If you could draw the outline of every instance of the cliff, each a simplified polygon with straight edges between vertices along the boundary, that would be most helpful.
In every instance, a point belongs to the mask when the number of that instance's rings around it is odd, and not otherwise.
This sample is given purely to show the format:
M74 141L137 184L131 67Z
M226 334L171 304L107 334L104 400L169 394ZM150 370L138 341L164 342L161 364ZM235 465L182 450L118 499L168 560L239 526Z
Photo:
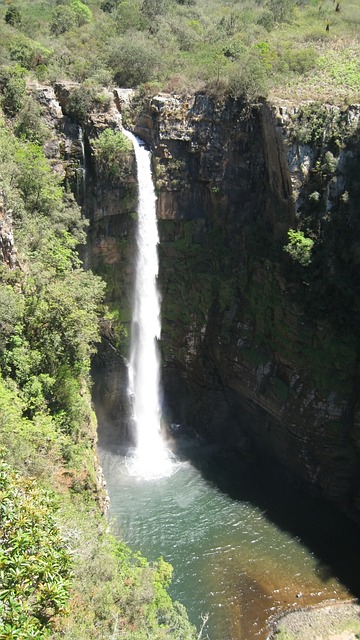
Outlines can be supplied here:
M356 211L359 110L354 107L344 111L313 105L261 105L254 110L234 101L219 101L202 94L186 98L160 96L153 98L138 116L135 129L154 149L154 171L158 193L160 277L162 296L162 324L163 381L170 420L192 426L211 439L242 454L250 444L285 467L291 477L303 482L313 491L333 500L354 517L359 506L358 452L359 448L359 380L358 373L359 333L357 327L359 273ZM284 249L288 242L287 232L290 227L304 230L314 243L310 262L305 265L291 259Z
M120 94L116 97L124 122L151 146L158 199L160 278L162 298L162 363L168 422L180 422L201 432L204 436L244 455L251 446L283 466L290 476L358 519L359 499L359 379L358 372L359 338L357 315L359 300L359 253L356 205L359 189L356 170L359 155L358 108L337 109L319 105L262 104L254 109L237 101L216 99L204 94L180 97L163 94L147 99ZM122 336L125 356L130 315L134 246L135 210L133 165L125 180L112 181L102 175L88 141L106 126L119 127L119 119L112 107L107 117L92 114L83 124L87 174L84 206L91 223L86 261L108 281L107 298ZM126 373L111 321L104 324L104 346L94 364L95 385L94 397L103 419L110 422L125 410ZM298 245L289 243L288 230L293 228L312 243L305 259Z

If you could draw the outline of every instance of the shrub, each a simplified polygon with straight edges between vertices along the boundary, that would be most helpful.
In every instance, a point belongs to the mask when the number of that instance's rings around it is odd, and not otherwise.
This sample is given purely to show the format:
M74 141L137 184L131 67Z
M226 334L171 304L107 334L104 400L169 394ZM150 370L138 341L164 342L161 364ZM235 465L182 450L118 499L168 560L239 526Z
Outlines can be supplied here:
M298 263L302 266L308 266L311 261L311 253L314 243L312 239L304 236L303 232L293 229L289 229L288 233L289 243L283 249L290 255L294 262Z
M92 20L92 12L88 6L79 0L70 0L69 5L75 14L77 25L80 27L86 23Z
M142 83L148 82L153 79L155 66L157 62L157 54L147 40L142 38L134 38L130 40L125 39L117 46L114 42L109 59L109 66L113 69L114 79L118 86L125 87L134 87Z
M87 86L84 84L71 92L67 104L67 114L80 122L83 122L87 115L91 112L95 105L98 92L96 88L91 86Z
M133 148L131 142L119 131L116 132L111 129L105 129L97 139L92 139L91 141L96 159L101 172L105 175L112 179L120 179L124 177L128 171L129 161L129 153L131 153Z
M14 27L18 27L21 23L21 15L18 8L14 5L10 5L7 10L5 14L5 21L9 24Z
M19 137L23 137L32 142L43 144L50 134L51 133L41 117L41 110L39 106L31 97L27 97L24 102L23 108L21 110L17 115L15 127L15 132Z
M157 30L159 16L163 15L167 11L168 0L143 0L141 10L144 17L146 19L149 30L153 33Z
M329 150L325 152L324 159L323 163L321 167L322 173L329 176L333 175L336 171L338 161L336 157L335 158L333 154Z
M270 32L274 27L274 16L273 12L268 9L264 8L261 13L257 20L257 24L264 27L266 30Z
M57 36L62 34L66 32L75 27L76 23L76 15L73 9L70 6L63 5L56 7L53 13L52 18L50 29L53 34Z
M100 6L101 10L104 12L111 13L119 4L120 0L103 0L103 1Z
M116 21L117 29L118 33L125 33L131 29L136 30L141 28L144 20L141 11L141 2L134 2L134 0L124 0L119 4L117 4L116 9L113 15Z
M250 55L244 58L235 65L229 75L229 84L228 93L234 98L241 99L247 102L254 103L258 102L259 98L263 98L267 96L268 88L267 77L265 68L259 57Z
M75 27L80 27L92 20L92 11L80 0L68 0L66 3L56 7L52 15L51 32L57 35L59 35L68 31Z
M26 85L25 78L26 70L16 64L14 67L8 67L3 69L2 78L3 83L2 102L2 107L7 114L13 116L21 110L25 101L25 91Z
M286 56L286 62L290 70L294 72L294 73L303 74L307 73L311 70L316 66L318 56L315 50L311 47L303 49L291 50L287 51Z
M267 4L269 8L272 12L276 22L285 22L290 20L293 13L294 7L294 0L267 0Z
M23 35L20 35L12 40L9 46L11 59L15 61L28 70L33 70L39 65L45 65L49 62L52 52L38 42Z
M70 579L70 556L54 520L55 504L50 494L39 487L34 480L21 478L10 469L4 462L0 462L0 536L1 540L0 561L0 577L1 581L0 602L0 637L23 639L42 637L44 632L51 627L54 616L65 611L69 597Z

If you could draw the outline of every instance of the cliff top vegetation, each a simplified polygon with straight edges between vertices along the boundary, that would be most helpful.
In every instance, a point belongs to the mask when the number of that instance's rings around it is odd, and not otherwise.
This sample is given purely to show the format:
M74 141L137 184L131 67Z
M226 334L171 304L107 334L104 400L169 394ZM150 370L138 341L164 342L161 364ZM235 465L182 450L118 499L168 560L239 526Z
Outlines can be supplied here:
M29 79L45 83L67 79L92 85L132 87L145 84L148 90L164 90L178 92L207 89L220 95L226 93L251 99L267 95L294 100L317 99L338 103L359 101L360 71L359 47L360 0L85 0L34 0L30 3L23 0L7 0L0 8L0 51L2 62L2 84L17 69L21 68Z

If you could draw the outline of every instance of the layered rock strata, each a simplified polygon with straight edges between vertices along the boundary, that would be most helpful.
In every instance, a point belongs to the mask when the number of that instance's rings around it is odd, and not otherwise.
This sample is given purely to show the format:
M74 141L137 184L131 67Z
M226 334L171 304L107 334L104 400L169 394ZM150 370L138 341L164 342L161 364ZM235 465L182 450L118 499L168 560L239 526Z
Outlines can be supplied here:
M359 250L356 205L358 192L356 167L359 161L358 107L341 111L325 107L262 104L254 109L233 100L218 100L203 94L184 96L159 95L144 101L120 91L116 95L116 103L130 127L152 147L154 175L158 196L160 278L163 329L161 344L167 420L191 427L243 457L252 446L285 467L288 474L358 518L360 505L359 482L359 332L357 328ZM107 126L120 127L119 113L112 106L108 114L94 114L83 124L86 177L83 205L90 222L87 262L108 281L108 303L125 331L129 327L133 271L135 215L135 169L130 167L126 180L108 181L97 165L89 141ZM95 364L97 401L104 412L110 406L109 421L116 421L125 410L126 370L122 356L115 348L116 338L109 322L103 324L106 349ZM304 266L285 253L288 228L299 228L315 242L310 265Z

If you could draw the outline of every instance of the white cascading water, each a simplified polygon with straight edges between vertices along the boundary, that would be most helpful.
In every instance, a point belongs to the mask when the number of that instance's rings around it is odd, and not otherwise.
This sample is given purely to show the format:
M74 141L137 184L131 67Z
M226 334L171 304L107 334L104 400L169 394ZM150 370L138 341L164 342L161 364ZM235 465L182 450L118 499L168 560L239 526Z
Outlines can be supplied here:
M80 165L76 171L77 181L77 195L80 200L80 204L84 204L86 189L86 176L85 157L84 136L82 128L79 125L78 134L78 140L81 152Z
M157 285L158 264L157 245L159 240L156 217L156 197L152 179L150 154L134 135L124 130L123 132L133 143L137 164L138 186L137 230L137 259L133 307L129 372L129 393L132 405L136 444L135 456L131 461L130 472L148 479L167 475L172 472L173 462L161 435L161 415L159 391L160 383L160 365L156 341L160 336L161 329L160 316L160 301Z

